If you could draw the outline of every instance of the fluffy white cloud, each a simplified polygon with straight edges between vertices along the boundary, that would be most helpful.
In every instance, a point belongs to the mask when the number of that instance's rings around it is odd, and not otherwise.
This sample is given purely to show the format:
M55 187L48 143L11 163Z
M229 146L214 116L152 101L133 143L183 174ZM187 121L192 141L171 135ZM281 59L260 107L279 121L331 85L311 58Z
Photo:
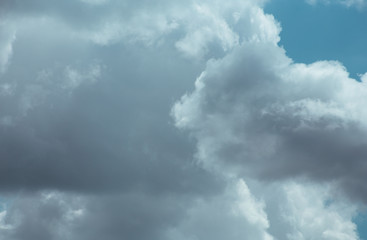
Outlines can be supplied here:
M325 189L317 186L304 186L292 183L283 187L286 195L287 200L282 207L282 212L285 222L289 223L292 229L287 235L287 238L291 240L308 239L340 240L359 239L358 235L356 232L356 225L352 222L353 218L356 213L356 208L347 203L339 202L333 200L333 196L329 194Z

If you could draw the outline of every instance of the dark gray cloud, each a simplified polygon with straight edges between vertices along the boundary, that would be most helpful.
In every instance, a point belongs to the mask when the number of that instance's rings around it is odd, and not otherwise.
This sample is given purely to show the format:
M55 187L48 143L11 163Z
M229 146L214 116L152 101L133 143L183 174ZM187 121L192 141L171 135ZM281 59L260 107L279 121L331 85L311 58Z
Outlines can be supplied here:
M142 239L163 239L166 229L175 225L186 215L186 211L196 198L208 197L221 193L225 184L223 180L199 167L192 159L195 149L194 141L175 127L169 112L176 99L192 87L193 81L203 66L203 62L187 60L178 54L173 40L168 39L169 44L162 46L136 43L118 39L111 44L97 44L78 30L94 31L95 25L103 22L110 12L133 10L134 3L127 2L126 8L114 5L102 8L72 1L53 3L39 1L32 4L16 2L6 2L4 19L15 22L4 33L0 46L3 71L0 77L1 94L0 115L0 189L3 195L8 194L8 205L0 210L0 239L119 239L123 238ZM87 13L79 14L78 9L87 7ZM74 5L81 6L76 8L74 16L67 9L73 9ZM118 19L116 24L124 25L124 19Z
M15 22L11 26L16 33L16 40L5 43L15 50L7 57L11 63L1 77L1 136L1 154L2 162L0 188L5 190L53 188L67 190L105 190L143 187L147 183L150 189L158 188L173 191L177 189L207 189L213 180L211 174L200 168L191 160L195 149L193 141L175 128L169 113L172 106L179 97L192 87L194 79L200 72L209 56L201 48L215 52L222 46L222 54L236 44L237 35L226 21L235 21L232 15L236 3L228 3L221 9L217 3L210 7L205 1L200 5L189 5L183 13L177 12L181 5L162 2L157 3L104 1L99 4L91 4L84 1L67 1L55 3L44 1L27 2L15 1L3 1L4 20ZM174 32L165 33L171 28L167 22L179 19ZM252 9L245 3L235 10L246 12ZM194 20L200 20L204 26L192 25ZM123 11L140 13L124 16ZM79 29L77 21L85 21ZM78 11L74 18L68 15ZM186 55L199 60L186 59ZM223 30L223 37L216 30ZM156 9L160 4L165 6L161 9ZM108 22L100 25L95 22ZM162 41L161 36L166 36Z
M184 33L174 32L163 45L158 43L155 34L161 35L160 28L145 36L144 31L152 25L143 26L151 20L154 26L156 18L130 20L137 14L129 13L151 10L132 2L120 3L96 6L74 1L59 3L37 1L30 4L26 2L2 2L3 19L12 23L1 37L1 73L0 152L0 189L3 195L8 194L8 204L1 209L0 224L0 238L13 239L119 239L123 238L142 239L162 239L167 229L176 225L185 217L187 209L199 198L206 198L221 193L225 184L223 180L198 166L192 158L195 151L194 141L175 127L169 113L174 102L188 90L192 89L194 79L200 72L205 62L188 60L178 53L175 43ZM122 33L102 41L97 40L109 22L117 28L125 28L131 21L143 30L131 30L127 37ZM127 15L112 19L125 11ZM153 16L161 14L152 12Z
M193 152L193 144L178 132L174 127L168 113L173 102L190 84L188 80L193 78L195 71L186 61L174 65L169 62L170 53L145 55L143 60L130 50L119 46L120 53L113 53L115 48L96 62L83 59L74 61L74 65L60 62L48 64L39 59L32 49L24 49L21 54L15 52L12 59L13 64L3 76L3 81L14 85L14 93L2 95L2 116L11 122L2 126L1 151L2 164L1 185L2 189L23 188L37 189L41 188L84 189L98 189L133 188L144 182L155 184L157 188L171 189L200 186L194 182L205 182L209 175L196 168L190 160ZM30 61L30 55L41 68L35 71L36 66L24 67L20 62ZM15 48L22 49L22 39L18 39ZM184 69L192 68L192 72L184 73ZM155 58L164 58L159 63L155 62ZM56 44L60 47L67 48L64 44ZM183 72L178 77L174 72ZM169 71L162 71L171 66ZM52 60L48 62L55 62L60 60ZM187 179L186 183L179 181ZM31 76L27 78L21 74ZM184 177L188 173L190 177Z
M187 203L180 198L172 197L153 196L149 194L139 193L135 193L122 195L82 196L78 196L51 192L42 194L22 195L22 199L15 201L9 209L5 220L5 224L11 224L16 227L16 231L9 229L4 229L0 236L10 239L38 239L42 240L51 239L98 239L102 237L110 240L123 238L146 239L162 239L165 231L176 224L180 218L184 213L184 207L187 207Z

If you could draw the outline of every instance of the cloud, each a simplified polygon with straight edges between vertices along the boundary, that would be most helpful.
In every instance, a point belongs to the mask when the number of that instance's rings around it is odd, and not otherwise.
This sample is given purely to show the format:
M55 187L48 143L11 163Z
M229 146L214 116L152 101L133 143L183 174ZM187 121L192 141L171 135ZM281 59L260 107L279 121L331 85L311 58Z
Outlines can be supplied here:
M284 214L288 214L285 220L290 222L293 225L294 231L288 234L288 239L311 239L315 238L326 239L358 239L356 232L356 226L352 221L355 210L354 208L347 204L334 203L332 202L328 204L326 201L328 196L321 189L305 189L305 187L293 185L287 186L285 190L288 201L287 207L285 207Z
M13 51L11 62L1 77L0 99L0 145L0 185L1 195L9 195L9 202L0 215L0 238L15 240L26 239L118 239L122 237L138 239L159 239L167 229L185 217L185 209L198 197L220 194L225 184L214 175L196 166L191 159L195 148L193 142L175 128L169 113L173 102L190 87L202 63L193 63L179 56L174 45L151 47L136 41L126 41L122 38L115 43L101 44L90 39L81 29L91 30L96 22L85 23L82 16L72 24L67 13L60 9L55 9L45 1L36 9L23 9L24 5L2 2L13 6L2 17L12 20L17 28L17 40L12 43Z
M1 214L0 226L2 230L0 236L7 239L68 239L72 240L97 239L104 237L112 240L122 238L149 239L239 239L248 237L261 240L284 239L310 239L317 238L325 240L344 239L359 239L356 233L356 226L352 221L357 209L349 202L336 199L328 187L309 184L289 182L285 184L253 184L249 186L242 180L231 180L222 194L192 198L188 196L166 195L154 195L141 192L125 193L121 194L87 195L49 191L34 194L20 193ZM257 190L256 196L249 191L256 186Z
M339 62L323 61L307 65L292 62L281 47L268 42L245 41L223 59L209 61L205 70L196 81L194 91L183 96L173 109L177 127L189 130L196 137L198 147L197 158L206 168L221 172L243 176L251 176L269 180L305 176L316 181L339 181L345 191L350 192L361 200L366 201L367 192L362 183L366 180L363 174L366 156L363 149L366 144L364 136L366 127L363 121L365 117L363 97L367 90L365 83L349 78L349 74Z
M190 159L194 149L193 143L176 130L169 115L170 109L175 100L189 88L202 63L192 63L180 57L176 61L177 51L173 43L169 46L143 47L139 44L124 43L101 46L74 34L76 31L55 14L46 15L47 3L39 3L44 7L37 10L39 15L28 15L30 10L21 18L17 15L23 5L17 5L13 13L9 10L8 18L13 19L18 29L17 40L13 44L14 51L11 63L1 79L1 100L0 127L2 148L0 152L1 158L1 189L13 191L20 189L36 190L45 189L54 189L76 191L128 191L137 187L151 191L211 191L217 188L216 182L210 174L195 166Z
M334 186L327 184L315 184L304 182L295 182L290 181L279 184L272 183L261 187L261 193L262 197L267 204L266 208L270 225L269 232L277 239L313 239L313 238L329 240L336 239L359 239L353 220L357 212L356 206L345 200L335 197Z
M177 239L206 238L221 239L226 236L230 239L236 239L251 235L254 239L273 239L266 232L268 224L262 205L254 199L245 183L241 181L225 190L224 196L220 195L212 199L206 197L195 199L179 196L153 195L140 192L97 196L84 196L54 192L47 192L29 195L24 194L15 199L9 208L2 213L3 230L0 234L3 238L12 239L99 239L103 237L110 239L132 238L137 239ZM187 220L182 221L183 216Z
M158 239L164 230L175 223L179 215L183 212L180 206L174 203L180 200L175 197L172 198L148 195L141 193L137 193L107 196L77 196L73 194L69 194L54 192L45 192L41 194L24 195L13 202L11 207L6 211L5 222L12 227L2 231L1 236L7 239L99 239L104 236L107 239L119 239L124 238L145 239L147 238Z
M9 61L13 51L13 49L12 45L15 40L16 36L16 32L9 22L1 22L0 25L0 74L4 73L9 63Z
M243 180L239 180L225 190L224 194L205 201L199 200L188 212L188 216L175 228L168 231L169 239L175 239L179 240L188 239L212 239L217 240L226 238L231 240L245 238L268 240L275 239L268 233L269 223L265 209L265 205L262 201L255 198L251 193L247 185Z
M278 45L281 27L272 15L265 14L262 8L266 1L153 1L10 1L0 2L1 21L13 23L12 28L5 29L0 38L0 65L3 69L0 81L0 190L9 199L0 213L0 237L11 240L56 239L189 239L229 239L250 238L255 240L288 239L311 239L321 235L325 239L359 239L352 218L359 206L337 195L326 194L319 183L336 182L332 189L340 187L357 199L365 200L363 151L364 141L363 108L364 84L350 79L344 67L338 62L318 62L308 65L293 62ZM318 226L309 222L317 218ZM312 179L311 187L305 182Z
M13 43L14 52L11 65L2 77L2 86L0 122L2 136L0 140L3 147L0 153L2 160L0 189L9 190L27 188L36 190L47 188L87 191L119 189L131 189L149 183L147 188L173 190L179 186L196 189L196 181L212 182L210 174L190 161L195 145L173 126L169 113L173 103L187 90L208 59L214 55L223 56L236 46L242 37L249 36L252 41L265 41L274 44L279 40L279 28L272 16L261 14L261 9L251 2L243 1L229 2L223 5L220 1L210 4L206 0L198 4L191 3L184 7L179 3L169 3L162 1L163 9L128 2L109 1L102 4L89 6L82 2L66 2L54 4L42 0L22 4L9 1L2 2L4 14L2 18L12 20L17 28L17 41ZM124 36L117 36L115 41L97 42L89 37L104 32L109 21L122 29ZM202 38L202 42L191 41L193 34L205 35L210 32L210 38ZM73 7L86 9L77 16L72 12L64 10ZM136 12L131 15L120 15L118 10ZM186 51L203 48L207 50L193 54ZM143 44L136 40L142 33L146 37ZM156 176L164 176L171 181L158 181ZM174 22L176 33L167 25ZM161 164L172 171L167 172L160 168ZM164 27L157 29L150 27L157 24ZM125 32L127 26L132 29ZM146 34L145 27L150 29ZM199 60L191 62L192 58Z

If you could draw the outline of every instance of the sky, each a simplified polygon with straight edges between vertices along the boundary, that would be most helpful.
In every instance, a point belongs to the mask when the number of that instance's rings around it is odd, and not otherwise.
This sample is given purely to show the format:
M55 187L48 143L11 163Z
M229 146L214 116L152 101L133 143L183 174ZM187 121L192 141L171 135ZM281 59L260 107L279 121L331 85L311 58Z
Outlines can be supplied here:
M367 125L364 120L367 116L367 88L366 39L367 2L363 0L187 0L134 0L33 0L1 0L0 5L0 239L15 240L118 240L122 239L143 240L367 240L366 206L367 202Z
M308 4L303 1L274 0L265 5L265 11L274 15L277 20L281 23L282 28L280 45L285 47L288 56L298 62L311 63L320 60L338 60L344 64L353 78L358 78L358 74L363 74L366 70L367 64L364 60L367 53L367 47L364 43L367 36L366 28L362 23L367 21L367 15L365 10L357 6L350 6L349 8L340 4L336 4L332 2L328 4Z

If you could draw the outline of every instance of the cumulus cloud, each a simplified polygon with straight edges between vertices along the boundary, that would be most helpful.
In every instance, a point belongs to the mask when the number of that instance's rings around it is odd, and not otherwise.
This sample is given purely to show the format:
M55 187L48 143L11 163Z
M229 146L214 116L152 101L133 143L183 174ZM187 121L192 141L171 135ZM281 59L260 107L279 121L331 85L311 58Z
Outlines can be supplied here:
M9 240L76 239L174 239L251 239L256 240L289 239L358 239L353 217L360 207L332 191L341 187L347 195L365 201L367 192L364 184L365 131L363 101L366 92L363 74L361 83L351 79L341 63L325 61L307 65L293 62L278 45L281 28L279 23L262 9L266 1L164 1L135 1L95 0L65 1L15 1L5 0L0 3L0 21L10 24L0 30L0 191L8 199L0 209L0 237Z
M367 192L362 183L366 180L364 174L366 157L364 152L366 127L363 121L365 115L363 97L367 90L365 83L349 78L349 74L340 63L324 61L308 65L295 63L286 56L283 49L275 45L262 42L244 42L236 50L222 59L210 61L205 70L197 80L193 92L184 96L175 106L173 112L178 127L189 129L196 138L198 147L197 158L208 168L220 172L226 168L230 174L245 176L249 175L262 179L284 179L290 177L306 176L317 181L332 180L340 181L345 191L352 192L365 201Z
M335 197L335 193L332 184L315 184L303 181L301 182L287 181L289 182L265 184L261 186L260 194L266 203L266 210L270 224L268 231L271 234L277 239L323 239L327 240L340 239L359 239L353 219L357 213L357 207L344 199Z
M2 153L3 164L1 177L4 189L23 188L98 189L133 188L132 181L139 185L148 178L167 174L168 179L174 171L174 176L195 175L200 179L207 175L188 160L194 151L193 143L175 129L169 115L170 107L186 90L191 88L192 81L212 55L223 56L239 43L240 35L252 37L251 41L268 41L274 44L279 40L279 28L271 28L274 19L269 15L263 15L260 8L248 1L234 1L223 5L219 2L211 3L204 1L198 4L190 3L187 7L162 1L163 9L125 1L123 8L121 2L111 1L95 6L89 6L82 2L69 2L50 4L47 0L21 4L10 1L3 1L3 19L11 20L17 25L18 37L13 46L16 50L13 55L13 63L2 77L1 99ZM112 21L123 29L131 24L133 33L116 39L120 44L108 42L102 45L89 39L91 32L98 34L104 29L104 23ZM169 35L152 27L152 34L146 35L149 41L156 41L156 34L166 42L153 45L131 41L144 31L140 27L174 21L176 17L178 30ZM84 9L78 18L63 10L73 6ZM117 9L128 9L137 13L130 16L117 16ZM198 42L190 40L194 33L211 36ZM187 53L183 45L189 50L202 48L207 50L196 54ZM176 179L184 185L195 185L186 180ZM173 169L165 174L160 165ZM200 59L196 63L184 58L188 57ZM170 188L175 184L163 183ZM86 168L85 175L78 174ZM27 168L21 167L30 164Z
M288 239L311 239L315 238L324 239L346 239L358 239L358 235L356 233L356 226L352 221L353 217L356 213L354 207L348 204L337 202L333 202L324 189L316 189L309 186L304 187L299 185L291 184L285 187L285 191L287 198L287 205L283 208L285 221L291 223L293 229L294 230L287 234Z

